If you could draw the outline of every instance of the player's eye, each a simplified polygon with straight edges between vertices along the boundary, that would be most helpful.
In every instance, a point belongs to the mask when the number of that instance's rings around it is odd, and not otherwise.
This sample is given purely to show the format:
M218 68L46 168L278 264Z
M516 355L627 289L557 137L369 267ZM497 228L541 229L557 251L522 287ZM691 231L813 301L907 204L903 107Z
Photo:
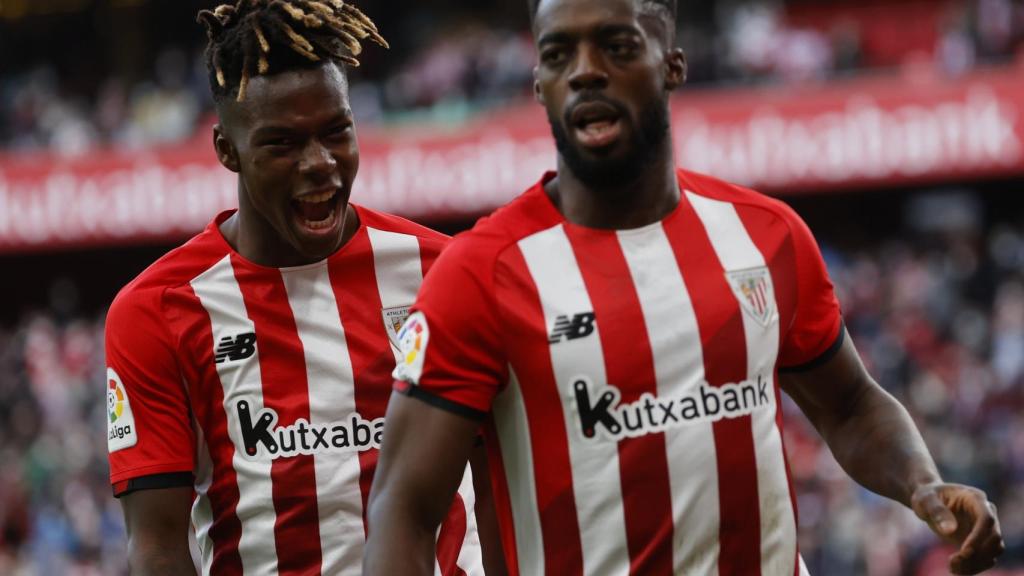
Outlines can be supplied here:
M608 52L613 56L618 57L626 57L630 56L636 52L637 48L636 44L634 42L624 41L616 41L610 43L607 48Z
M339 140L347 137L351 130L352 126L351 124L340 124L333 127L326 133L326 137L333 140Z
M543 50L540 55L540 58L543 64L551 66L561 64L566 59L567 52L564 48L558 47L554 47Z
M289 147L293 144L293 140L289 138L285 137L276 137L265 140L261 144L261 146L273 148L284 148Z

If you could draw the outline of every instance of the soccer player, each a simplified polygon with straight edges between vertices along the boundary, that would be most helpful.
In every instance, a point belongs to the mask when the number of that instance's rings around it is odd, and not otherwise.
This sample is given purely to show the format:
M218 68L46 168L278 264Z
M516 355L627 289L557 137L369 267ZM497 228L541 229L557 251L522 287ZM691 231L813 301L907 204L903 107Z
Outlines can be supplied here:
M426 279L399 339L403 352L371 500L365 570L372 575L430 573L431 536L458 484L477 429L484 422L496 506L510 573L523 575L708 574L780 576L806 573L798 554L795 501L784 455L779 389L792 396L821 433L843 468L863 486L911 507L937 533L959 545L949 564L955 573L975 573L992 566L1003 547L994 507L978 489L943 482L914 424L903 407L868 376L847 333L818 247L804 223L782 203L745 189L674 167L669 125L669 94L685 81L686 58L674 44L675 0L541 0L530 6L539 57L534 91L547 112L558 149L557 170L453 243Z
M338 0L242 0L198 15L208 32L207 63L219 121L212 134L219 162L238 175L239 210L219 214L203 232L156 262L121 291L109 310L106 337L111 482L124 508L129 540L129 558L134 574L195 574L188 541L190 510L204 574L360 574L365 536L365 505L376 463L397 350L395 337L422 280L447 238L402 219L348 203L360 157L347 91L346 66L354 66L363 39L387 46L371 21L352 5ZM483 573L471 478L467 472L432 548L433 561L444 575Z

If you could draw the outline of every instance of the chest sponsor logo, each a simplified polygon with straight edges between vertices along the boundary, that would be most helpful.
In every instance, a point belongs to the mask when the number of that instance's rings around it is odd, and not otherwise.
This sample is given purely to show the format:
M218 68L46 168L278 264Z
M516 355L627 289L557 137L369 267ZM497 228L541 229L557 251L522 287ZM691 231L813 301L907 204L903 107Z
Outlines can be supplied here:
M133 414L126 390L119 376L113 369L107 367L107 405L108 451L112 453L135 445L137 441L137 431Z
M252 357L256 350L256 336L254 332L249 332L240 334L233 336L224 336L217 345L215 351L215 363L220 364L227 361L235 361L242 360Z
M409 316L411 305L399 306L382 309L382 314L386 331L391 344L397 348L399 347L399 339L398 335Z
M769 268L765 267L758 267L749 269L727 272L726 277L735 295L744 311L765 328L775 319L776 311L775 301Z
M554 344L562 342L563 340L574 340L587 337L594 333L596 317L593 312L577 313L572 316L564 315L558 315L549 335L549 343Z
M703 382L691 393L673 398L660 398L645 392L636 402L622 403L620 390L611 384L598 389L585 377L573 378L570 393L574 401L582 436L587 439L604 439L616 441L626 437L638 437L698 422L711 422L748 415L759 409L767 409L773 405L774 394L767 379L759 375L756 379L716 386Z
M304 419L299 419L289 426L276 426L279 417L273 409L263 408L254 415L249 400L240 400L235 404L246 456L250 458L267 458L274 459L334 452L358 452L380 448L385 418L367 420L357 413L337 421L320 424L311 423Z

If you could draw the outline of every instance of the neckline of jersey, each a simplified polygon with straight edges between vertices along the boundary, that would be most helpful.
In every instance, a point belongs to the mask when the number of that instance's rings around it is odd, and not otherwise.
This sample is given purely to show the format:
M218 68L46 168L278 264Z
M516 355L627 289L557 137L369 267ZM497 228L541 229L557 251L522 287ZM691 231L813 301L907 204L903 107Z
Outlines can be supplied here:
M612 235L625 236L642 236L668 224L677 218L684 209L685 202L683 197L687 191L687 186L678 170L676 174L680 196L676 205L670 212L660 219L649 224L633 228L619 229L596 228L574 223L568 220L555 205L544 189L545 184L558 174L554 171L549 171L545 173L539 182L535 185L535 189L541 198L546 210L555 217L560 224L579 233L600 236Z
M311 263L297 266L281 267L266 266L251 261L234 249L226 239L220 229L220 225L232 215L236 213L237 209L228 210L218 214L210 225L211 231L219 244L246 266L263 271L277 271L281 273L298 272L319 268L325 266L333 259L342 255L363 235L367 234L364 213L362 208L354 203L350 203L358 218L358 228L349 240L343 244L334 252L325 258Z

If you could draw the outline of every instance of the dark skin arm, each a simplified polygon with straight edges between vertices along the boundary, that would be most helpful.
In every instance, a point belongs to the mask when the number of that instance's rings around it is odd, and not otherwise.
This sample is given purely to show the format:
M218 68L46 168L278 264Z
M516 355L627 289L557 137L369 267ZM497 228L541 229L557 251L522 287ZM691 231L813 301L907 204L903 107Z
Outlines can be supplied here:
M128 494L120 498L125 518L128 537L128 557L132 575L139 576L196 574L189 547L190 512L192 501L192 489L187 487L162 489L142 490Z
M369 534L364 554L363 575L389 576L394 574L431 576L434 572L434 548L436 529L444 518L462 478L466 463L471 454L480 422L441 409L398 393L393 393L386 414L387 425L368 503Z
M976 574L993 566L1004 549L995 507L979 489L943 482L916 426L903 406L876 383L866 371L848 333L841 348L835 356L822 365L804 372L780 373L780 385L795 401L824 439L838 462L852 478L867 489L908 506L940 536L958 545L959 549L950 559L949 568L955 574Z

